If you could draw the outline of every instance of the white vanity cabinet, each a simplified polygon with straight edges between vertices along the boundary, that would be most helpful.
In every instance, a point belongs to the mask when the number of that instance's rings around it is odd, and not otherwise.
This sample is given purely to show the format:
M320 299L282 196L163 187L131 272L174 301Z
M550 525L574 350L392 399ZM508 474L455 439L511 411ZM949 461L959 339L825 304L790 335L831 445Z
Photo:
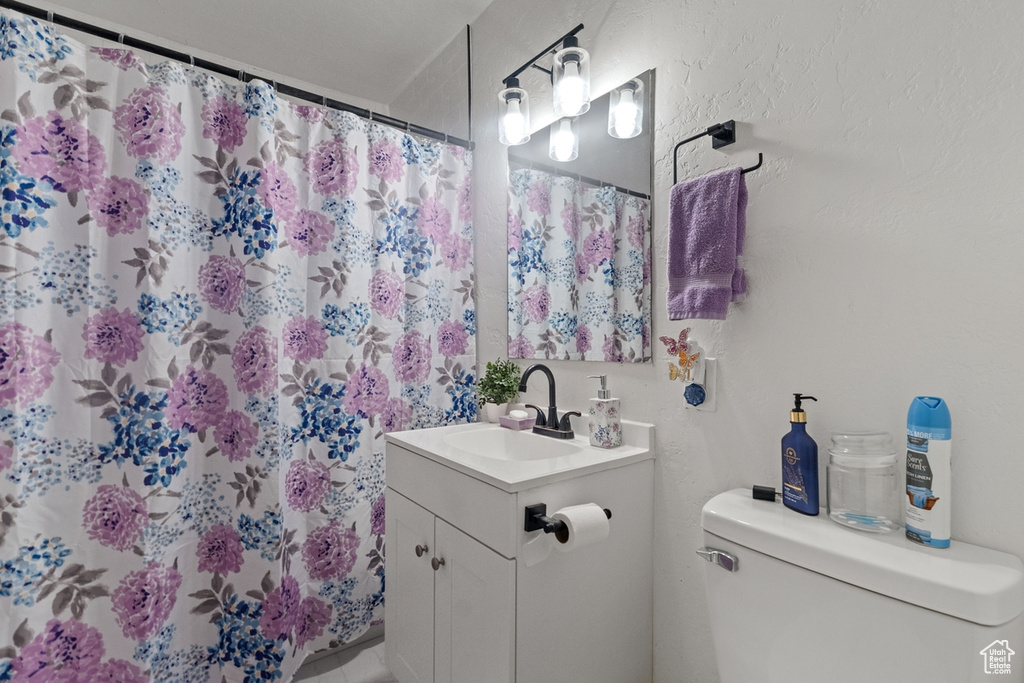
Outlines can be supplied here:
M652 585L651 556L653 473L652 428L638 432L646 447L625 446L605 452L590 448L584 439L547 446L547 436L499 434L489 425L462 426L389 434L387 447L385 657L399 683L649 683L652 675ZM523 546L545 535L524 530L525 506L546 503L549 516L561 507L595 502L613 511L608 539L566 553L559 550L552 534L537 543L550 544L549 553L538 559L536 542L524 556ZM498 440L509 440L532 465L521 467L509 464L509 456L474 458L473 452L477 437L490 450ZM545 459L545 448L558 449L556 455ZM447 449L448 441L462 445L461 449Z
M514 561L503 557L389 487L386 496L386 541L387 557L386 630L385 649L389 666L398 681L424 683L434 681L514 682L514 644L515 570Z

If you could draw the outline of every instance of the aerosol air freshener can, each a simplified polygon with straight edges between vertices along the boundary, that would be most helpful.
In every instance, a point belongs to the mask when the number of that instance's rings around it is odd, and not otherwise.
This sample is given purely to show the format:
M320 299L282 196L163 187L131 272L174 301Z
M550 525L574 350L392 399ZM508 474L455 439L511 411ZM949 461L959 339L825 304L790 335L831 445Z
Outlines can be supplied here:
M951 419L947 405L940 397L918 396L913 400L908 412L907 433L905 526L907 539L935 548L948 548L950 543L951 477Z

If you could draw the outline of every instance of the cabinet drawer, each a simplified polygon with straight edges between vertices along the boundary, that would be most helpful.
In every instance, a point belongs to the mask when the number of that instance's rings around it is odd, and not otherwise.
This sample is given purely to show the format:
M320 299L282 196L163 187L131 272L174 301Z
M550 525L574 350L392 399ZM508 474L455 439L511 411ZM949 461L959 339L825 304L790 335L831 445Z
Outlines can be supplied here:
M388 486L507 558L515 558L517 540L516 496L473 478L389 442L386 447L386 481Z

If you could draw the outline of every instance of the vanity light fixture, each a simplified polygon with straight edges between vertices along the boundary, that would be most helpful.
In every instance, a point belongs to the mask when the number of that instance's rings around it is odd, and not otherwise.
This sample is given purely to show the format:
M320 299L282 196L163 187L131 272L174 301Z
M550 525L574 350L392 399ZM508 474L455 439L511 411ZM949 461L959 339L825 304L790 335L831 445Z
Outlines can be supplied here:
M608 134L612 137L625 139L636 137L642 132L643 110L643 83L638 79L633 79L610 92L609 103Z
M554 94L553 107L558 117L577 116L590 108L589 55L586 50L579 47L575 35L585 27L579 24L513 72L503 80L504 87L499 93L499 139L502 144L513 146L528 142L530 137L529 95L520 85L518 76L531 67L547 73L551 79ZM535 62L549 55L553 55L551 70L540 66Z
M552 66L553 96L553 106L555 114L559 116L579 116L590 109L590 60L588 52L578 46L578 39L574 36L568 36L563 41L563 48L555 53Z
M505 82L506 88L501 91L498 97L501 104L499 123L499 141L505 145L518 145L523 144L530 140L529 96L527 92L519 87L519 78L509 77Z
M566 117L559 120L552 124L550 128L549 156L553 161L566 162L574 160L578 157L579 143L579 128L578 119Z

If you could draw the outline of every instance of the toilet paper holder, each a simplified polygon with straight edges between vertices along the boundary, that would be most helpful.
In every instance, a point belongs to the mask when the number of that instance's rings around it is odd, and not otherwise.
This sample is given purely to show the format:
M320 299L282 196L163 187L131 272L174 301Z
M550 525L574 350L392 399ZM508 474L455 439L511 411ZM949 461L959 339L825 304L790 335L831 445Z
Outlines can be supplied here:
M568 529L564 522L546 517L547 507L545 503L525 506L525 517L524 530L528 532L542 530L546 533L554 533L557 540L561 543L566 543L568 539ZM605 507L603 510L607 518L611 520L612 512Z

